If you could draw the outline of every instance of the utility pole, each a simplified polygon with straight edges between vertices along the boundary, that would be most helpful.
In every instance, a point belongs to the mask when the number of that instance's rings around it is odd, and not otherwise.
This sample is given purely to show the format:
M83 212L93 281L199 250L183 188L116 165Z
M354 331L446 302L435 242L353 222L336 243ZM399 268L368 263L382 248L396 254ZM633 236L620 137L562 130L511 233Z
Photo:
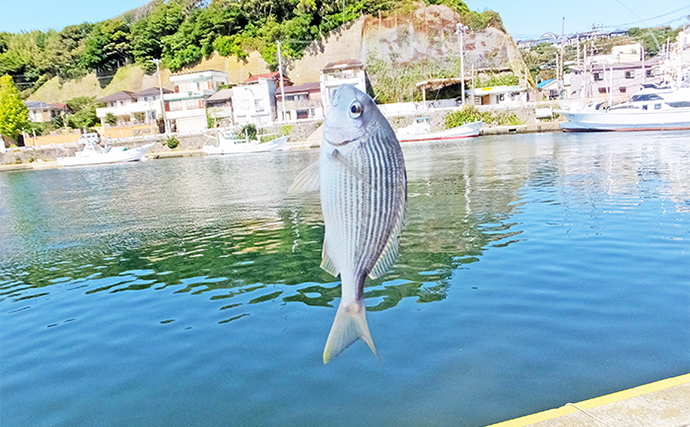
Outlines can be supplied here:
M464 31L468 28L461 23L456 23L456 30L459 35L460 41L460 55L461 77L461 96L463 107L465 103L465 87L464 64L464 39L463 37Z
M166 137L169 133L169 127L165 112L165 106L163 98L163 94L162 83L159 64L161 63L160 59L153 59L150 61L156 64L159 83L160 98L161 106L161 111L164 122L165 131Z
M280 82L282 102L283 116L283 122L287 122L286 114L285 101L284 88L284 84L282 66L281 41L277 41L278 51L279 68L280 78Z

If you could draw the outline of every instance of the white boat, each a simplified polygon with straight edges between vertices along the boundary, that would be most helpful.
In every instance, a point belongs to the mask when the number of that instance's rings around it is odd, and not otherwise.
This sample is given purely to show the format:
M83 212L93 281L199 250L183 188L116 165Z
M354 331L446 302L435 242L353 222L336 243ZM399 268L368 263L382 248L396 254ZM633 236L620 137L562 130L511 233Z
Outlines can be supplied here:
M569 132L588 131L638 131L661 130L679 130L690 129L690 88L686 87L673 88L669 87L664 88L648 87L636 93L627 102L606 108L603 102L589 104L579 111L557 110L558 113L566 117L568 121L561 124L562 129Z
M258 140L238 139L230 132L222 131L218 133L218 143L214 145L203 146L202 151L208 155L218 155L261 152L288 150L287 143L291 135L282 136L266 142L262 143Z
M419 117L414 119L413 125L398 129L396 133L399 142L408 142L427 141L455 139L478 136L483 123L479 121L464 124L454 128L433 132L430 131L429 117Z
M63 166L77 166L116 163L140 161L144 156L150 147L156 143L152 143L133 149L128 149L125 147L109 147L105 148L99 145L100 139L98 133L88 133L81 136L77 142L85 146L72 157L62 157L56 161Z

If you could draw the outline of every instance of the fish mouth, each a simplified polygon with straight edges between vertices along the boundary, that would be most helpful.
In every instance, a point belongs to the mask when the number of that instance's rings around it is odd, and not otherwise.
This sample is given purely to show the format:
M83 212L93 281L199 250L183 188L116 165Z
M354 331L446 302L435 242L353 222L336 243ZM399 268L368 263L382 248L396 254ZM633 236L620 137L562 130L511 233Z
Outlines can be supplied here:
M336 143L331 141L327 138L324 135L324 141L330 145L335 146L344 146L356 140L354 139L345 140L339 143Z

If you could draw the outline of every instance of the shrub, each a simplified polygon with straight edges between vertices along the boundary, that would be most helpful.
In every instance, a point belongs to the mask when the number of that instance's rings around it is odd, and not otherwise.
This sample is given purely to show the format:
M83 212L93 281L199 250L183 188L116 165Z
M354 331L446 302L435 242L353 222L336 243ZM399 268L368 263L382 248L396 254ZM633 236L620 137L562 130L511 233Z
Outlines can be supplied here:
M256 127L255 125L250 123L246 125L241 129L239 133L239 137L242 138L247 134L249 139L251 140L256 139L257 131Z
M179 140L176 137L172 136L171 136L167 138L167 140L162 144L165 145L172 150L178 147L180 143L179 144Z

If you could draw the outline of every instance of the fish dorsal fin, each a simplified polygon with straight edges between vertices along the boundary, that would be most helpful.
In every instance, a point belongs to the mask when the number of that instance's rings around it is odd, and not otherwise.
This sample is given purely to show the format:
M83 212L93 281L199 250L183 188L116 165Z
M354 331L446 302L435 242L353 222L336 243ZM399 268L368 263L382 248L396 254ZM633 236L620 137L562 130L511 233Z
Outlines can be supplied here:
M301 172L297 175L288 191L291 193L301 193L305 192L318 191L320 187L319 168L319 162L317 161L308 166Z
M368 276L372 279L376 279L386 273L392 266L394 264L399 252L399 237L403 227L406 207L406 202L403 202L397 214L395 225L387 242L380 256Z
M324 237L324 242L322 250L322 261L320 267L324 270L330 274L334 276L338 276L339 272L337 267L332 259L328 254L327 249L326 239Z

